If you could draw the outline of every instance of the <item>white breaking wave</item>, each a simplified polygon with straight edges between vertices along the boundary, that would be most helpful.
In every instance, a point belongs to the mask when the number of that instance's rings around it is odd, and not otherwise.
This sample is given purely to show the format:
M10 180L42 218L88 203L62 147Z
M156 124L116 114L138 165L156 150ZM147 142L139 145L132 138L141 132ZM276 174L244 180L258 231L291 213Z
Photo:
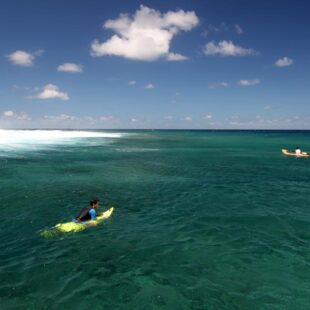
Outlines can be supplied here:
M26 150L29 149L39 149L54 145L65 144L73 144L81 142L87 142L86 138L106 138L110 139L123 137L126 134L120 133L97 132L93 131L76 131L54 130L10 130L0 129L0 151L14 151L22 149Z

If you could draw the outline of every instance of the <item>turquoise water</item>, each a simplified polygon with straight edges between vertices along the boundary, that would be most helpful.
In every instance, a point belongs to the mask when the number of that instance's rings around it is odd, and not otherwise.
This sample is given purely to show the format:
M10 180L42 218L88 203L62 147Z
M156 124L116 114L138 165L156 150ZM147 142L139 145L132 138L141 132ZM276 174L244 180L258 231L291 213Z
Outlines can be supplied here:
M211 309L310 309L310 159L285 157L280 153L283 147L292 149L297 145L310 151L310 132L268 132L154 131L132 131L110 136L69 137L44 142L47 133L41 132L41 139L31 139L32 132L17 139L0 141L0 206L2 215L0 225L0 309L6 309ZM52 238L42 238L40 231L69 220L94 197L100 197L102 210L115 205L115 214L101 225L79 233L57 235Z

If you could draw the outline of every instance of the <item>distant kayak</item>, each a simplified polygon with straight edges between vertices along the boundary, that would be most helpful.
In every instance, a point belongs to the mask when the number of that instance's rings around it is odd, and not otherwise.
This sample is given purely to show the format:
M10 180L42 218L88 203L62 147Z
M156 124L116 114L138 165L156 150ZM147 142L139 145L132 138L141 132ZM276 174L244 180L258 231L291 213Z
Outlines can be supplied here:
M41 232L41 235L45 237L51 237L58 233L59 233L80 232L101 222L104 220L109 218L112 214L114 210L114 207L111 207L110 209L102 213L98 216L96 220L83 222L74 222L72 221L55 225L53 228L45 230Z
M309 157L309 154L306 152L302 152L299 154L294 153L296 152L291 152L286 149L282 149L282 153L287 156L303 157Z

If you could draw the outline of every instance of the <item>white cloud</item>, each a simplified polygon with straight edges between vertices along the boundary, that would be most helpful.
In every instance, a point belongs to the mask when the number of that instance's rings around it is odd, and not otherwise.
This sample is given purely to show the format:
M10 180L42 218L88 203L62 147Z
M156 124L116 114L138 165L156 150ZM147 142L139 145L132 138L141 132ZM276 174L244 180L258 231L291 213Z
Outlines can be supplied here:
M227 25L225 25L227 24L223 22L217 26L213 25L208 25L208 30L211 32L216 33L225 32L229 31L230 27Z
M17 119L20 120L31 120L31 116L30 118L25 112L21 112L18 116L17 114Z
M207 119L208 120L212 119L212 115L208 114L204 116L203 119Z
M219 82L217 83L209 84L208 88L209 87L211 89L220 88L224 88L228 87L228 83L226 82Z
M146 88L144 89L153 89L156 87L151 83L150 83L144 87Z
M65 114L61 114L59 115L48 115L44 116L44 119L54 121L69 121L67 120L71 121L79 119L75 116Z
M12 111L5 111L3 114L4 117L6 117L10 118L15 116L15 113Z
M57 69L58 71L74 73L78 73L83 72L83 68L82 65L78 64L70 63L65 63L63 64L58 66Z
M217 44L213 41L206 44L204 50L204 54L208 56L210 55L231 56L243 56L256 55L258 54L254 49L250 48L245 48L235 45L232 41L228 41L222 40L224 41L221 41Z
M243 34L244 31L243 30L240 25L236 24L232 25L227 25L227 24L223 22L218 25L211 25L211 24L206 27L208 28L204 30L201 35L204 37L206 37L210 34L214 33L216 34L226 32L233 32L238 34L239 35Z
M84 119L88 122L92 123L96 123L97 121L98 120L91 116L85 116Z
M128 85L132 86L136 85L136 81L132 80L133 81L129 81L128 84Z
M47 84L43 89L43 90L36 95L35 96L27 97L31 99L33 98L36 99L44 99L42 100L49 99L60 99L65 101L70 99L67 93L59 91L59 89L56 85L52 84Z
M243 86L251 86L256 85L261 83L262 82L258 79L255 79L251 80L242 80L238 81L238 85Z
M110 115L108 116L97 116L99 117L87 115L87 116L80 117L62 113L64 114L56 115L45 115L43 119L43 120L53 124L58 123L73 125L77 125L81 128L85 128L89 126L96 126L104 124L108 124L109 126L112 124L116 124L120 121L119 120Z
M275 66L280 67L285 67L289 66L293 64L293 59L286 57L281 58L283 59L279 59L275 62Z
M192 117L188 116L184 118L184 121L190 121L188 122L192 121Z
M237 128L252 129L281 129L285 128L290 129L294 129L309 128L309 117L289 116L277 119L270 119L264 118L260 115L256 115L252 117L245 119L237 119L239 118L233 119L233 117L227 120L226 125L233 126Z
M3 113L3 117L7 119L24 120L31 120L31 119L25 112L17 113L16 113L12 111L6 111Z
M33 65L33 63L35 56L32 54L31 53L19 50L12 53L7 56L10 61L15 65L23 66L25 67L29 67Z
M186 60L189 58L180 54L172 53L168 53L168 55L166 57L167 60L172 61L181 61Z
M148 61L153 61L163 57L169 60L178 61L187 59L183 55L170 52L170 45L173 37L181 31L188 31L198 25L199 20L194 12L186 12L182 10L172 11L162 14L158 11L141 5L132 18L127 14L122 14L116 19L106 21L103 26L107 29L110 29L116 33L109 39L105 42L101 43L97 40L93 41L91 48L91 55L95 57L111 55L124 57L130 59Z
M100 121L110 121L114 119L114 117L112 116L101 116L100 119Z
M133 118L132 117L131 122L137 122L137 119Z
M271 108L272 107L268 105L264 107L264 110L270 110Z
M174 119L173 118L173 116L169 116L171 115L167 116L166 115L165 119L170 120Z
M229 125L236 126L240 125L242 124L236 121L231 121L230 120Z
M236 33L240 35L243 34L243 29L239 26L241 25L235 24L234 26Z

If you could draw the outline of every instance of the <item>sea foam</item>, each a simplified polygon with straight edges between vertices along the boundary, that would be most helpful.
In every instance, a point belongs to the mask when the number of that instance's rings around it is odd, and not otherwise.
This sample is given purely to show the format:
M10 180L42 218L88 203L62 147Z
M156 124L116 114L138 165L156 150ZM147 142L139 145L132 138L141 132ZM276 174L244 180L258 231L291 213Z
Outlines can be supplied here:
M28 150L35 149L39 149L47 147L54 145L65 144L73 144L83 142L87 142L87 138L108 138L106 139L120 138L126 134L122 133L114 133L94 131L81 131L59 130L12 130L0 129L0 156L4 154L2 153L8 151Z

